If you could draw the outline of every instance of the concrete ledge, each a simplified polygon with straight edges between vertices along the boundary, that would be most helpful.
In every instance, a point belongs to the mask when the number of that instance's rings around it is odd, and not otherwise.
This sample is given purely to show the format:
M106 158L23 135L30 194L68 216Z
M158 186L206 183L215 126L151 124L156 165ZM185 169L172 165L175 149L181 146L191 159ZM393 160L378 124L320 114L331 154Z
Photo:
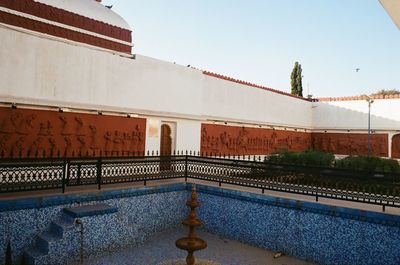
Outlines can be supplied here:
M114 213L118 211L118 207L113 207L107 204L103 204L87 205L81 206L68 208L64 208L64 212L68 215L75 218L78 217L85 217L92 216L109 214Z
M196 187L198 192L224 197L274 206L292 209L306 212L310 212L318 214L360 221L386 225L400 227L400 216L356 209L333 206L317 203L275 197L271 196L252 193L209 186L196 184ZM188 184L186 188L189 190L191 189L191 184Z
M150 194L161 193L186 190L186 183L179 183L177 184L171 184L156 186L150 186L138 188L132 188L115 190L105 191L89 192L77 194L68 194L54 195L39 197L24 198L5 200L0 201L0 212L21 210L42 208L47 207L94 201L101 201L118 198L123 198L139 196Z

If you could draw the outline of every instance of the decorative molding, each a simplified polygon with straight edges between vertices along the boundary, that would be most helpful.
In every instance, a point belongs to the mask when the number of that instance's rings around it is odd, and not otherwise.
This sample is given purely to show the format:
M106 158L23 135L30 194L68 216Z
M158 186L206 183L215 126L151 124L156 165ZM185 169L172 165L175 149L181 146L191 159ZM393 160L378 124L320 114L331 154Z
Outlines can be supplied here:
M131 35L131 30L122 28L93 19L71 12L31 0L0 0L0 6L48 20L78 28L99 34L130 43L132 42Z
M129 54L131 53L131 46L119 43L101 38L68 29L59 27L54 25L47 24L43 22L38 21L12 14L0 11L0 23L3 23L46 34L77 42L83 43L99 47L106 49Z
M0 6L0 11L14 15L41 22L51 25L81 33L99 38L100 38L118 43L130 46L132 47L133 46L131 42L129 42L110 37L106 35L99 34L94 32L68 25L41 18L36 16L24 13L6 8Z

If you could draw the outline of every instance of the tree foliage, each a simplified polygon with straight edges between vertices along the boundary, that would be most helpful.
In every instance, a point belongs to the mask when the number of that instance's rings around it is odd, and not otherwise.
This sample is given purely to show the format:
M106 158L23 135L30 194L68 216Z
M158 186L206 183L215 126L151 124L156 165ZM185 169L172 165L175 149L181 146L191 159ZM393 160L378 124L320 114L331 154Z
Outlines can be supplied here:
M375 93L371 94L371 96L377 96L384 95L382 96L391 95L396 95L400 94L400 91L395 89L382 89Z
M302 77L302 71L301 64L300 64L296 61L294 65L294 67L291 74L291 94L296 95L301 97L303 96Z

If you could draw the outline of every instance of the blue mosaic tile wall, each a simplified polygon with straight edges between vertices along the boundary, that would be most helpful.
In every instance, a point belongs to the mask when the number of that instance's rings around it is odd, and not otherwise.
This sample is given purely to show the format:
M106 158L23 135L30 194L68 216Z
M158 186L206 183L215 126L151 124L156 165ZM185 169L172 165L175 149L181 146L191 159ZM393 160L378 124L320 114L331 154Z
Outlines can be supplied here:
M199 199L202 205L198 210L199 217L204 221L206 230L215 234L256 246L276 251L281 251L291 256L321 264L369 264L373 265L388 264L400 264L400 217L379 213L368 212L297 201L206 186L197 185ZM82 217L85 233L84 241L85 257L104 255L114 250L143 243L151 235L177 226L188 213L185 202L190 193L190 184L163 185L165 186L100 192L81 195L50 196L43 198L0 201L0 264L4 263L6 242L11 238L14 261L20 261L22 252L35 244L35 237L50 227L50 222L63 217L62 209L71 206L102 203L118 208L118 212L113 212L103 215ZM49 255L38 260L40 264L62 264L59 262L79 259L79 227L73 226L64 232L63 240L55 245L49 243Z
M13 259L17 264L21 260L23 251L34 246L37 235L49 229L50 223L55 220L62 218L64 208L79 205L93 204L101 202L118 208L118 212L104 215L85 217L81 218L84 225L84 241L85 257L105 254L109 251L143 243L151 235L177 226L187 214L185 203L188 194L184 185L166 185L161 187L149 187L137 189L93 193L82 195L68 195L0 202L0 264L4 264L6 243L11 240L12 245ZM64 233L62 242L49 246L50 255L39 260L39 264L61 264L63 260L77 260L79 256L79 227L75 226Z
M205 229L212 233L245 243L275 251L282 251L288 255L320 264L385 265L400 265L400 217L377 213L328 206L312 203L294 201L236 191L222 190L218 188L198 186L198 196L201 206L198 211L199 218L205 223Z

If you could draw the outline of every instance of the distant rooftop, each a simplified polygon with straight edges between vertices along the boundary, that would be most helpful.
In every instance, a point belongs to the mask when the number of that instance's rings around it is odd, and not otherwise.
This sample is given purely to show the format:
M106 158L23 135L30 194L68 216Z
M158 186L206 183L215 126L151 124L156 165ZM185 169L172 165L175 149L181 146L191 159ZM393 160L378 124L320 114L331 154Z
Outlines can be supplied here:
M377 95L369 96L363 95L357 96L339 97L327 97L313 99L316 101L348 101L361 100L365 100L369 98L376 99L400 99L400 94L394 94L392 95Z

